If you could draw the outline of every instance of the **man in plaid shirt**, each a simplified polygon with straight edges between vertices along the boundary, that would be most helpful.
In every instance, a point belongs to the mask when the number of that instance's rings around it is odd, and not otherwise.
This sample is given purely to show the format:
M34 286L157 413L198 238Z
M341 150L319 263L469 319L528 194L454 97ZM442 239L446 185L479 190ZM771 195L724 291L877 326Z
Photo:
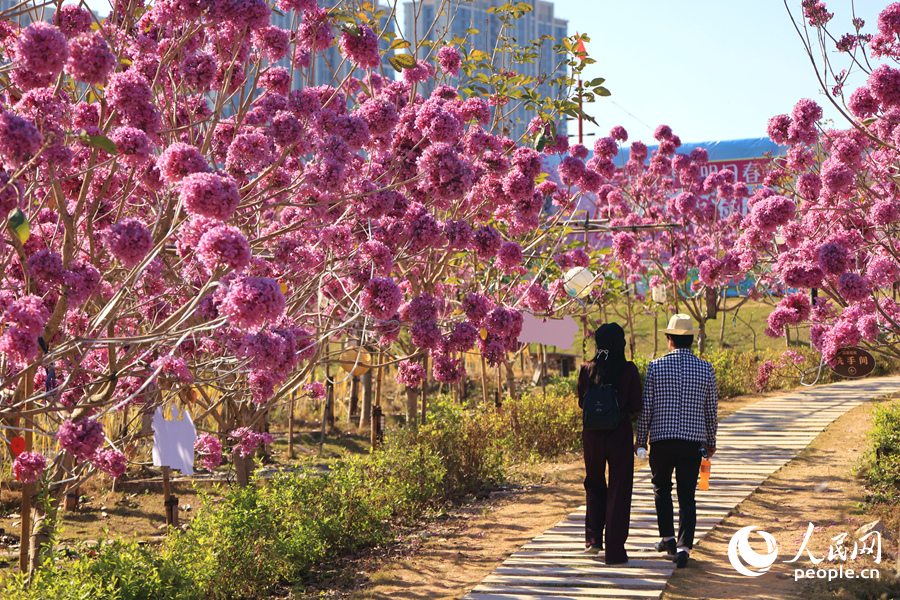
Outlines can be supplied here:
M660 331L666 333L670 353L649 363L643 390L643 406L638 425L635 448L650 446L649 462L651 470L659 532L663 539L654 546L658 550L674 556L678 567L685 567L692 546L696 524L695 491L704 447L709 458L715 453L718 401L715 374L710 363L696 357L690 349L696 333L689 315L677 314L670 319L668 328ZM671 494L673 469L675 473L679 506L679 526L677 542L674 535L674 518Z

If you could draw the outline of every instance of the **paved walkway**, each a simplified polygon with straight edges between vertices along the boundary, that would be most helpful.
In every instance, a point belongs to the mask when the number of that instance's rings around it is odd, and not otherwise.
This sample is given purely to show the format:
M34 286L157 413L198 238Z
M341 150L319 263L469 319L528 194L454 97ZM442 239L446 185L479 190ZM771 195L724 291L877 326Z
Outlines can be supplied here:
M462 600L613 600L617 599L640 600L659 598L675 565L653 549L653 543L659 539L649 469L642 469L636 473L628 544L629 564L609 567L584 553L584 506L516 551ZM900 390L900 376L842 382L774 397L744 407L720 421L717 439L718 448L712 463L710 491L697 491L697 540L701 539L769 476L790 461L833 421L864 401Z

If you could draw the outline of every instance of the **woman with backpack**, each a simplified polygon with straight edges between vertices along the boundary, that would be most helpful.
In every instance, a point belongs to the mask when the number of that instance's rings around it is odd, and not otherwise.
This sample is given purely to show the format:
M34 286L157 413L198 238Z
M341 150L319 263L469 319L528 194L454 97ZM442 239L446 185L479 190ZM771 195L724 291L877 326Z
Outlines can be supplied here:
M597 554L604 549L604 530L605 534L605 564L622 564L628 561L625 545L629 529L634 467L632 415L641 413L642 405L642 387L638 370L634 363L625 359L625 332L616 322L600 325L594 335L597 352L593 359L583 364L580 371L577 388L580 408L584 410L583 446L586 474L584 485L586 492L585 553ZM609 482L605 481L607 463L609 468Z

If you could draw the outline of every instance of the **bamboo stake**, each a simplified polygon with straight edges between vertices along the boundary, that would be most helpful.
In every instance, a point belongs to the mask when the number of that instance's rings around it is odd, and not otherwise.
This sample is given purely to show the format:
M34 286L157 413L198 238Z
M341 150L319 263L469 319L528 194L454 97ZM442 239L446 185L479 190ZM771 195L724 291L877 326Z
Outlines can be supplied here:
M376 385L375 400L375 406L381 407L382 393L382 384L384 372L384 367L379 367ZM383 352L379 349L378 358L378 364L381 364L383 361Z
M32 504L31 500L33 483L26 483L22 486L21 517L21 527L19 559L20 573L29 573L29 554L31 534L31 516ZM32 428L23 421L20 425L24 428L23 436L25 443L25 452L31 452L33 448L33 437ZM34 373L31 369L25 376L24 394L26 399L30 399L33 393L33 379ZM28 400L25 405L25 412L32 410L34 403Z
M427 404L428 370L428 355L426 354L423 358L423 365L426 375L425 379L422 383L421 398L421 423L425 425L427 417Z
M289 405L288 434L288 452L289 458L294 459L294 442L295 420L294 416L295 398L296 392L291 392Z
M481 379L483 395L483 400L485 405L487 405L488 401L487 381L486 366L486 362L484 356L480 354L481 370Z
M541 372L540 377L543 401L546 402L546 386L547 364L547 353L544 344L540 344L539 347L540 364Z
M167 526L178 527L178 512L177 499L172 494L170 479L170 468L166 466L161 466L164 492L164 503Z

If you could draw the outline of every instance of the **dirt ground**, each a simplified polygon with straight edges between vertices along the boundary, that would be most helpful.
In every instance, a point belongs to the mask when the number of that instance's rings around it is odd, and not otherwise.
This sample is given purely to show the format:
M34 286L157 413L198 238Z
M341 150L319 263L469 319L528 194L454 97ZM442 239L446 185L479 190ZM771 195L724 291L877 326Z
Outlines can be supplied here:
M735 508L732 514L696 545L687 568L675 572L663 595L663 600L741 600L749 598L768 600L838 598L842 600L862 598L874 600L900 597L900 586L893 579L899 568L896 539L883 542L881 564L869 560L846 561L845 568L878 568L881 581L837 580L827 584L794 579L794 568L813 568L807 553L793 565L780 562L796 555L810 522L816 526L808 546L816 558L826 557L818 567L838 568L842 561L829 562L826 555L834 537L847 532L843 547L853 548L855 530L862 524L884 517L896 533L899 514L863 513L863 489L852 472L865 447L865 435L871 425L870 403L857 407L836 421L791 463L769 478L759 490ZM582 464L577 456L568 461L551 466L543 475L545 484L513 494L493 494L491 499L449 519L436 535L424 529L406 556L369 566L356 574L355 591L326 590L325 596L355 599L460 599L521 545L562 519L567 513L583 503ZM728 544L735 531L751 524L775 536L780 557L768 572L758 577L742 576L733 569L727 558ZM721 416L762 398L754 395L723 403ZM751 536L751 546L759 553L767 552L760 536Z

